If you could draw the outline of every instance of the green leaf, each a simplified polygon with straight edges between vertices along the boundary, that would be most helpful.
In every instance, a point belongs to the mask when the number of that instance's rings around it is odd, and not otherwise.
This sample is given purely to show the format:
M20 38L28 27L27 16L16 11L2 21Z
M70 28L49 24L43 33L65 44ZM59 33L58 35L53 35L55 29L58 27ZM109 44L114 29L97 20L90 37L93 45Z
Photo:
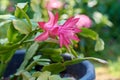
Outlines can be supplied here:
M40 7L39 4L40 6L40 1L36 0L31 0L31 4L30 5L33 11L34 11L34 15L33 19L36 21L40 21L42 16Z
M38 27L37 21L36 23L34 20L30 20L32 25L32 29L33 31L37 29Z
M25 3L18 3L16 6L22 9L26 8L27 5L28 7L28 3L27 2Z
M51 64L48 62L37 62L38 65L43 65L43 66Z
M35 77L31 77L33 76L27 71L23 71L21 74L23 78L22 80L35 80Z
M12 23L11 24L8 28L7 35L7 39L8 37L9 42L17 42L18 41L18 37L16 37L20 34L18 32L14 27Z
M50 72L46 71L44 73L43 71L41 75L40 73L40 76L36 79L39 80L50 80L48 79L51 74Z
M36 14L35 12L33 17L34 21L36 21L37 22L42 20L42 18L40 17L42 17L40 12L36 12Z
M33 73L32 76L35 77L39 77L42 73L42 72L37 71Z
M55 62L62 62L64 60L62 56L58 54L52 54L51 57L52 61Z
M53 75L49 77L49 80L62 80L62 78L58 75Z
M54 63L43 67L42 70L43 71L49 71L53 74L56 74L61 72L65 70L66 69L65 66L61 63Z
M39 46L40 45L36 42L34 42L30 47L27 52L25 58L26 59L28 60L31 59L36 52Z
M32 28L32 23L31 23L29 18L27 14L26 14L24 10L18 7L17 7L20 11L22 14L20 15L23 15L26 19L31 28Z
M14 44L16 45L0 45L0 55L3 54L9 53L11 51L18 48L19 46L19 44Z
M11 43L16 43L20 41L25 35L24 34L20 34L14 27L12 22L8 28L7 33L8 42L9 41Z
M29 18L27 14L26 13L28 7L28 3L18 3L16 7L15 15L17 18L21 18L25 17L30 27L31 29L32 27L32 23L31 23Z
M13 49L9 50L9 51L4 53L4 55L1 55L2 59L2 61L6 64L8 64L9 60L10 61L14 54L16 50L14 49Z
M13 56L15 52L15 51L14 47L13 49L8 49L6 50L5 48L3 53L2 51L2 56L0 53L0 76L3 75L4 72L7 66L9 61L10 61ZM1 46L0 48L1 49ZM1 51L2 50L0 50L0 51Z
M73 78L68 78L70 77L66 78L62 78L62 80L76 80Z
M50 59L46 59L42 58L43 59L34 60L37 61L46 62L50 62L51 60Z
M39 8L40 1L36 0L31 0L31 4L30 4L33 11L35 12L39 12L40 10L40 6Z
M69 52L75 57L77 58L78 56L77 52L74 50L72 46L69 46L70 48Z
M41 57L41 55L37 55L33 57L33 59L34 61L40 59Z
M97 33L94 31L90 29L86 28L81 28L82 32L79 33L80 36L81 34L81 36L90 38L94 40L98 40L96 39L99 37Z
M98 38L95 45L95 51L100 51L104 50L104 41L100 38Z
M61 57L60 55L66 50L63 48L59 48L55 49L51 48L42 48L44 49L40 49L40 52L44 55L45 55L49 56L52 60L52 61L56 62L60 62L63 61L62 55Z
M18 8L18 7L26 12L28 7L28 3L19 3L16 5L15 16L18 18L23 18L24 15L22 13Z
M34 61L33 61L24 69L28 71L29 71L36 65L48 65L50 61L49 59L39 59ZM26 63L24 60L25 64L25 66L27 62L28 64L28 59ZM25 60L26 60L26 59L25 58Z
M46 65L49 65L51 60L49 59L39 59L35 60L38 66L39 65L44 65L42 66Z
M0 19L7 20L11 20L15 19L15 16L14 16L10 14L6 14L4 15L0 15Z
M5 26L3 25L13 22L10 20L5 20L7 21L0 22L0 27Z
M104 64L108 64L107 63L105 60L97 58L91 57L87 57L83 58L77 58L72 60L66 61L62 64L65 66L69 66L70 65L77 64L85 60L87 60L96 61Z
M22 20L13 20L13 24L16 30L17 30L22 34L27 34L31 32L31 29L29 25L26 21Z
M7 64L4 63L2 63L2 60L0 64L0 77L2 77L4 72L6 70ZM0 56L1 57L1 56ZM1 58L0 59L1 59Z
M70 77L66 78L61 78L60 75L51 75L50 77L49 75L49 80L75 80L72 78L68 78Z
M100 24L107 25L110 27L114 26L113 25L113 23L109 20L107 16L102 14L102 13L95 11L93 14L93 18L96 23L100 25Z
M63 48L59 48L55 49L51 48L42 48L44 49L40 49L40 52L46 55L56 54L60 54L66 50Z
M84 57L86 58L81 58L83 59L95 61L105 64L109 63L108 62L102 59L91 57Z
M24 60L19 69L19 71L25 68L29 61L33 56L36 52L39 46L40 45L36 42L34 42L30 47L27 52L25 56Z
M65 66L67 66L79 63L85 60L88 60L84 58L77 58L72 60L66 61L62 64Z

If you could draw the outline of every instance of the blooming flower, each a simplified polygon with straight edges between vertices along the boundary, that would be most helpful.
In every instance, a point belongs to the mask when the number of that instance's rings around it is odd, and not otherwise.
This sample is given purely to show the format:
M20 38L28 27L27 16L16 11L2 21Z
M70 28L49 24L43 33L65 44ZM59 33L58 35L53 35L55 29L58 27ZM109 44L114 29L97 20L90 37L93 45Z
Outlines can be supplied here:
M71 40L74 40L79 41L79 39L76 34L77 33L81 31L81 30L77 28L76 24L79 20L79 18L76 18L72 17L67 20L63 25L59 25L57 24L58 18L58 14L55 15L55 16L51 13L53 12L48 11L48 13L50 17L49 21L47 22L38 22L40 28L41 28L45 31L37 37L34 39L37 41L43 41L47 39L49 37L54 37L52 38L57 37L58 37L59 41L60 47L64 46L68 48L68 46L71 42Z
M41 28L45 31L37 37L34 39L37 41L41 41L46 40L49 36L54 37L56 37L54 36L58 33L56 32L57 30L58 23L57 25L58 18L58 14L55 15L55 16L51 13L53 12L48 11L49 17L49 21L47 22L38 22L39 26L39 28Z
M80 32L81 30L76 27L76 24L79 20L79 18L74 18L72 17L68 19L63 25L59 26L58 32L60 47L64 46L62 45L66 46L68 49L68 45L71 43L70 40L74 40L79 41L79 39L76 35L76 33Z
M77 26L79 29L83 27L89 28L92 24L92 22L90 18L88 16L84 15L76 15L75 18L80 18L76 25L77 25Z
M46 6L46 7L48 10L57 9L61 8L63 6L62 2L61 2L58 0L49 0L45 3L47 3Z

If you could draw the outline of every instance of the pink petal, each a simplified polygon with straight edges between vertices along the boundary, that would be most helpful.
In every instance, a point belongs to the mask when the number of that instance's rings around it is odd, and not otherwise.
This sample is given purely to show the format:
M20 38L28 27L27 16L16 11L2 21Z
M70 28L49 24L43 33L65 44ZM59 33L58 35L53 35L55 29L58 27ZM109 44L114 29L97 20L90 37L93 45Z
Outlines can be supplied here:
M75 35L71 37L73 40L79 41L80 39Z
M68 45L70 44L70 39L68 38L64 38L64 40L63 45L65 45L68 49Z
M40 28L45 29L44 27L45 23L46 22L38 22Z
M53 28L52 32L51 30L52 34L57 35L58 33L58 27L54 27L56 28Z
M60 47L64 46L63 45L63 38L61 34L59 35L59 39Z
M69 23L66 27L66 28L70 27L68 28L73 28L79 20L79 18L75 18L77 19L72 19L70 23L69 21Z
M48 36L48 32L45 32L43 33L37 37L36 36L35 41L43 41L47 39L49 35Z
M73 18L72 16L71 18L67 19L67 20L63 25L63 26L67 26L71 21Z
M82 31L83 30L81 30L77 28L74 29L75 33L78 33Z
M68 44L66 45L70 44L70 40L69 36L65 36L64 34L64 41L65 43L63 44Z
M72 21L75 25L79 20L80 18L76 18Z
M50 11L48 11L49 16L49 20L47 24L50 25L52 25L53 27L55 17L54 16L52 12Z
M57 12L54 19L54 24L56 24L58 20L59 15L58 14Z
M66 38L64 34L60 34L59 37L60 46L61 48L64 44L64 46L68 47L68 46L70 42L69 38Z
M72 17L68 19L63 25L64 28L66 29L70 28L74 28L74 27L79 20L79 18L75 18L75 19Z

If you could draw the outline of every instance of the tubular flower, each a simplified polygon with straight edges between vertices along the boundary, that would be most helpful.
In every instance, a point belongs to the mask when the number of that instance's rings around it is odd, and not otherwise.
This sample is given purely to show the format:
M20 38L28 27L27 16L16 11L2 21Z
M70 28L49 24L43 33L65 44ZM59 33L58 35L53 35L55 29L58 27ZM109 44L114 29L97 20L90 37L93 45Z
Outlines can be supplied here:
M51 37L55 37L57 35L57 31L58 27L57 28L58 24L57 25L58 18L58 14L57 14L54 16L52 12L48 11L49 17L49 21L47 22L38 22L39 26L39 28L41 28L45 31L37 37L36 36L35 41L41 41L45 40L50 36Z
M77 28L76 24L79 20L79 18L74 18L72 17L68 19L63 25L59 26L58 32L60 47L64 46L62 45L66 46L68 49L68 45L72 42L70 41L73 40L79 41L79 39L76 34L77 33L81 32L81 30Z
M92 24L92 22L90 18L88 16L84 15L76 15L75 18L80 18L78 22L77 21L76 25L79 29L83 27L89 28Z
M81 32L81 30L77 28L76 24L79 20L79 18L76 18L72 17L67 20L63 25L59 25L57 24L58 18L58 14L55 15L55 16L51 13L53 12L48 11L48 13L50 17L49 16L49 21L47 22L38 22L40 28L41 28L45 31L37 37L36 36L35 41L43 41L47 39L49 37L53 37L51 38L58 37L58 42L59 40L60 47L64 46L68 48L70 43L71 43L71 40L74 40L79 41L79 39L76 34L77 33Z

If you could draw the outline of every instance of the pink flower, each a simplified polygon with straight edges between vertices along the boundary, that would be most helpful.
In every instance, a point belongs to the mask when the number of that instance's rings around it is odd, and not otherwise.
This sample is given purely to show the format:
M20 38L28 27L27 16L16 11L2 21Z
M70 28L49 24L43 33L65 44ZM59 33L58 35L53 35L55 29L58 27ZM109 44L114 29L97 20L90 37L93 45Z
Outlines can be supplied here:
M76 25L77 25L77 26L79 29L83 27L89 28L92 24L92 22L90 18L88 16L84 15L76 15L75 18L80 18Z
M76 18L72 17L67 20L63 25L59 25L57 24L58 18L58 14L55 15L55 16L51 13L53 12L48 11L49 16L50 18L48 22L38 22L40 28L41 28L45 31L37 37L36 36L35 41L43 41L47 39L49 38L47 37L53 37L51 38L57 37L59 41L60 47L64 46L68 48L69 48L69 43L70 45L72 39L73 40L79 41L79 39L76 34L77 32L78 34L81 30L77 28L76 24L79 20L79 18Z
M60 47L64 46L62 45L66 46L68 49L68 45L72 42L70 41L73 40L79 41L79 39L76 34L77 32L78 34L81 30L76 27L76 23L79 21L79 18L74 18L72 17L68 19L63 25L59 26L58 32Z
M47 9L49 10L62 8L63 5L62 2L61 2L58 0L49 0L45 3L47 3L46 6Z
M48 11L49 17L49 21L47 22L38 22L39 26L39 28L41 28L45 31L37 37L36 36L35 41L41 41L45 40L50 36L51 37L55 37L57 35L57 31L58 27L57 28L58 24L57 25L58 18L58 14L55 15L55 16L51 13L53 12Z

